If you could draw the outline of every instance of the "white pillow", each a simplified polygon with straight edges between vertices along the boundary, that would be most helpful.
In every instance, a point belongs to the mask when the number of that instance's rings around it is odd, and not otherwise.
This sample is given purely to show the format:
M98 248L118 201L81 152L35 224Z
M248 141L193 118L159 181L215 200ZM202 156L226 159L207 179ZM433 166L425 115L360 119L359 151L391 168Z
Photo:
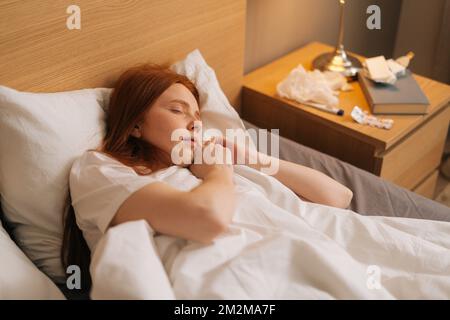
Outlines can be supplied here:
M11 239L0 222L0 251L1 255L0 272L0 300L13 299L65 299L61 292L49 278L38 269L33 264L16 245Z
M66 206L69 172L74 159L81 155L85 150L97 147L103 137L104 131L104 111L109 100L111 89L102 88L53 93L36 93L20 92L6 87L0 86L0 161L0 191L2 207L8 222L13 224L15 237L19 245L33 262L57 283L64 282L65 274L60 262L60 249L62 241L62 217ZM237 112L231 105L221 89L213 69L209 67L198 50L194 50L183 60L173 65L172 69L187 76L197 87L200 97L200 106L204 130L211 128L219 129L225 135L225 128L246 129Z
M200 108L203 126L203 130L212 129L219 129L225 136L225 129L246 129L236 110L231 105L226 96L220 87L218 80L214 71L206 62L198 49L196 49L188 54L184 60L177 62L170 68L180 74L187 76L196 86L199 92L200 100Z
M73 161L87 149L97 147L104 134L104 120L103 99L110 89L92 89L55 93L36 93L20 92L0 85L0 186L1 202L5 217L13 229L13 233L18 245L37 266L55 281L60 283L64 281L65 274L60 262L60 251L62 240L62 217L66 206L69 172Z
M184 60L177 62L170 68L180 74L187 76L196 86L199 92L201 117L204 131L203 136L209 136L204 132L210 129L214 129L219 130L222 136L226 137L226 129L242 130L249 144L248 147L253 150L257 150L255 143L258 139L255 131L252 137L251 132L247 132L245 125L237 112L232 106L221 88L214 71L206 62L198 49L196 49L188 54ZM240 140L234 142L240 143ZM212 134L216 134L214 131Z

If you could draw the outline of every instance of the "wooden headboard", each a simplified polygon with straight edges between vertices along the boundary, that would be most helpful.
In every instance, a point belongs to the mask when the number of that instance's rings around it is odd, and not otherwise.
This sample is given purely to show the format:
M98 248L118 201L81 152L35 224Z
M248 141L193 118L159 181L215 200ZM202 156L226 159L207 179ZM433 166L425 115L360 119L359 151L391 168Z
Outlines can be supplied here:
M245 0L69 0L47 0L43 1L25 0L1 0L0 5L0 84L20 90L39 92L50 92L93 87L111 87L120 72L133 65L145 62L169 64L182 58L193 49L198 48L208 63L215 70L224 92L239 112L239 98L243 75L245 24ZM69 29L66 25L66 20L72 16L73 11L66 12L70 5L77 5L80 10L80 29Z

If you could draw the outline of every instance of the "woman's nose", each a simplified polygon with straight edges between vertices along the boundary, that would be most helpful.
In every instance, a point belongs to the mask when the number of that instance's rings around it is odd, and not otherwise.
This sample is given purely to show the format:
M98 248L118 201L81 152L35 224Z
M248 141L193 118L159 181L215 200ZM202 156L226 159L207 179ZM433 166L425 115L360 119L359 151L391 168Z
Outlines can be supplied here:
M190 134L194 134L194 132L200 132L202 127L202 125L200 121L196 120L196 121L191 122L189 126L189 131L192 133Z
M189 123L188 129L191 131L196 131L200 130L202 126L202 122L198 120L194 120Z

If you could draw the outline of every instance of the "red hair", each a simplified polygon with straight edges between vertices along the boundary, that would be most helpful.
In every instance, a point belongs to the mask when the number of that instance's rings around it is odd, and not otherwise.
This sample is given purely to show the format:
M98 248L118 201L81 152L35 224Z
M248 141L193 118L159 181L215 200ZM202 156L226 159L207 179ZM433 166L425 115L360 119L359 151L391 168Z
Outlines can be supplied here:
M136 124L143 120L146 113L160 95L173 84L178 83L183 84L194 96L199 104L199 95L195 86L186 76L178 74L168 68L159 65L151 64L146 64L131 68L124 72L118 79L111 95L106 120L106 134L104 138L103 143L99 151L105 152L126 165L130 166L139 174L145 174L145 168L149 169L153 159L154 154L154 150L150 144L144 140L133 137L131 134Z

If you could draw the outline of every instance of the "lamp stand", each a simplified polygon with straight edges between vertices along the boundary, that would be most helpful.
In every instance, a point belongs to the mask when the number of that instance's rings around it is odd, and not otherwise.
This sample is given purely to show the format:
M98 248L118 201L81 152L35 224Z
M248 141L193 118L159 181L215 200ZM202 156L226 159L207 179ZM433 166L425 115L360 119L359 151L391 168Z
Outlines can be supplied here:
M360 61L355 57L345 52L343 43L344 29L344 10L345 0L340 0L340 19L339 36L337 45L334 52L330 52L322 54L315 58L312 64L314 69L318 69L322 71L333 71L338 72L345 76L345 77L353 79L356 78L358 72L361 67Z

